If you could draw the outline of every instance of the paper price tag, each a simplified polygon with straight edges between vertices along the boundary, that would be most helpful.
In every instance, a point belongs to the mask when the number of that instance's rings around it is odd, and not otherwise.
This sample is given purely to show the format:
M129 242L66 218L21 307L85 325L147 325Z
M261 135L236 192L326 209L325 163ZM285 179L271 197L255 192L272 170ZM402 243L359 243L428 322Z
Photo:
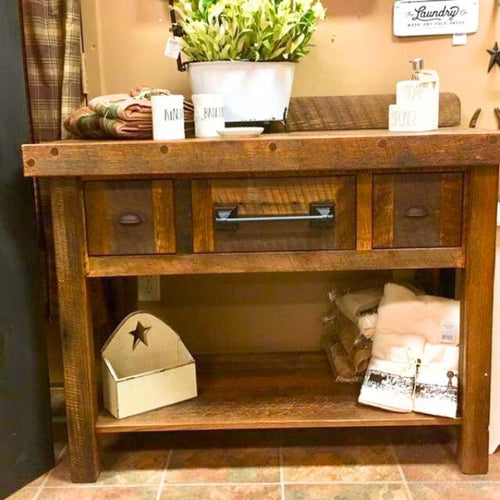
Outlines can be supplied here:
M466 45L467 41L467 34L453 34L452 43L454 45Z
M440 342L443 343L455 344L457 342L457 338L458 334L456 325L450 322L446 321L441 321L441 327Z
M181 44L178 38L174 37L169 37L165 48L164 55L171 58L176 59L177 59L181 51Z

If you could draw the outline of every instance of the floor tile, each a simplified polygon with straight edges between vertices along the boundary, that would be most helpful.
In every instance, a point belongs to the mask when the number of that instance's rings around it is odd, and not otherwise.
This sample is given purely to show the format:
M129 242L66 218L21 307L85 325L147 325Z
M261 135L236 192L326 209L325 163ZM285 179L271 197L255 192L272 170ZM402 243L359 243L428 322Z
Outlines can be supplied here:
M37 499L38 500L130 500L155 500L158 488L156 487L78 487L56 488L44 487Z
M54 456L57 463L62 457L62 453L65 449L67 445L67 430L66 423L58 423L52 425L53 433L53 440Z
M97 483L92 483L99 485L159 485L166 463L170 444L160 436L124 435L118 440L112 442L109 446L105 446L102 455L102 470ZM71 485L69 457L66 453L63 459L50 474L46 483L46 487Z
M165 486L162 491L160 499L163 500L281 500L281 487L278 485L243 485L239 486L219 485L212 485L210 486Z
M341 433L335 437L326 439L323 443L313 440L308 443L297 443L285 442L282 451L284 482L304 482L308 483L331 482L398 481L402 480L393 450L383 435L374 434L374 439L370 440L365 432L356 432Z
M8 500L33 500L36 496L40 488L27 486L17 491L5 499Z
M383 500L409 500L405 487L401 484L368 484L364 485L360 484L327 484L323 485L285 485L285 500Z
M491 455L489 457L489 466L488 479L495 481L500 481L500 451L498 451Z
M256 436L254 441L248 433L245 439L236 433L223 433L211 434L203 433L197 440L192 434L188 436L182 435L176 437L164 482L171 484L178 483L248 483L261 482L266 483L279 482L280 478L279 461L279 446L265 446L265 441L261 441L261 437Z
M360 443L367 443L377 445L385 445L389 443L389 437L385 429L381 428L320 428L316 429L302 429L298 430L292 429L284 430L282 440L283 446L321 446Z
M457 463L457 444L452 434L444 429L430 429L426 430L422 429L410 429L393 438L394 447L404 475L407 481L425 481L429 482L436 481L484 481L491 479L489 475L463 475ZM500 473L500 464L498 464L498 473Z
M411 483L408 485L414 500L483 500L496 500L500 499L500 483L463 482L447 483L443 482L427 483Z

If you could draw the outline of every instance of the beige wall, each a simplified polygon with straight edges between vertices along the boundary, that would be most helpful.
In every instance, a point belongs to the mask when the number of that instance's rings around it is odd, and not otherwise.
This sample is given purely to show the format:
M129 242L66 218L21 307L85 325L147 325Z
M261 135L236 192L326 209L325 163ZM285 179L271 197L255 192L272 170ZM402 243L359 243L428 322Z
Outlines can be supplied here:
M342 288L348 288L354 285L371 286L383 283L387 276L380 273L304 273L237 275L163 277L162 282L162 303L140 304L162 318L181 335L189 349L195 353L288 351L318 350L320 346L320 337L323 331L322 319L329 311L327 295L333 283Z
M492 47L499 27L499 14L494 0L481 1L480 32L469 37L466 47L452 47L450 36L401 40L393 38L391 27L393 2L388 0L326 0L328 19L319 26L310 55L297 66L294 95L325 95L393 93L396 81L409 77L409 58L423 57L427 67L439 70L442 90L458 93L463 102L463 122L467 123L476 107L484 108L477 127L496 127L492 107L500 104L500 67L486 75L488 59L486 49ZM359 282L359 274L343 274L337 275L306 273L289 275L166 277L162 279L163 302L146 304L147 309L158 314L180 333L193 352L202 352L317 349L322 329L320 319L327 310L326 292L333 281L347 285ZM125 91L133 85L142 84L169 88L172 92L190 95L187 75L176 71L175 62L162 56L169 28L166 2L159 0L82 0L85 44L90 96ZM335 42L330 41L335 31Z
M334 95L388 93L394 92L396 81L409 77L410 66L407 61L412 58L422 57L427 67L439 71L442 90L458 93L463 103L463 123L467 123L475 108L482 107L483 111L477 127L496 128L492 107L500 104L500 68L496 67L487 75L488 55L485 50L492 47L499 32L500 14L495 0L480 1L480 27L478 33L469 36L466 46L452 46L451 36L396 39L392 34L392 0L323 0L327 8L327 20L321 24L313 40L316 46L298 66L294 88L294 95ZM85 46L88 59L89 91L91 95L123 91L136 84L143 84L166 87L172 91L190 95L187 74L177 72L175 62L162 56L170 24L165 0L82 0ZM335 42L330 41L335 32Z

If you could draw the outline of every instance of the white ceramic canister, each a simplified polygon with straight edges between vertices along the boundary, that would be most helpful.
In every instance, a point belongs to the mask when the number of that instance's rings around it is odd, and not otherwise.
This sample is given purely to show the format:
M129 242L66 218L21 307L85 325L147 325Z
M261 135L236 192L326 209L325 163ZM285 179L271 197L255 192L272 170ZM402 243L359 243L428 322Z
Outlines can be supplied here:
M224 102L222 94L212 93L206 93L202 94L196 94L192 96L194 107L195 137L217 137L218 135L217 131L224 129L225 125L224 118Z
M181 95L158 95L156 96L151 96L153 125L153 136L154 140L185 139L184 120L184 97Z

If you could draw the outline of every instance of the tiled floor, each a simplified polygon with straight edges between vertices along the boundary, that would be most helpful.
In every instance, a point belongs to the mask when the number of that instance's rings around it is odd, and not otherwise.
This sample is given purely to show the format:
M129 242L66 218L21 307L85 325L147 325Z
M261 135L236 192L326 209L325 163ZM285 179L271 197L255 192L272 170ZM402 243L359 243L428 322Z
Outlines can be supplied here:
M491 457L489 474L485 476L463 476L455 463L455 439L449 429L431 428L391 430L389 434L380 429L217 432L121 435L103 438L103 470L97 483L74 485L70 481L63 423L57 423L55 428L58 463L54 469L9 498L17 500L46 499L144 499L207 500L402 500L406 499L423 500L444 499L449 500L500 499L500 452Z

